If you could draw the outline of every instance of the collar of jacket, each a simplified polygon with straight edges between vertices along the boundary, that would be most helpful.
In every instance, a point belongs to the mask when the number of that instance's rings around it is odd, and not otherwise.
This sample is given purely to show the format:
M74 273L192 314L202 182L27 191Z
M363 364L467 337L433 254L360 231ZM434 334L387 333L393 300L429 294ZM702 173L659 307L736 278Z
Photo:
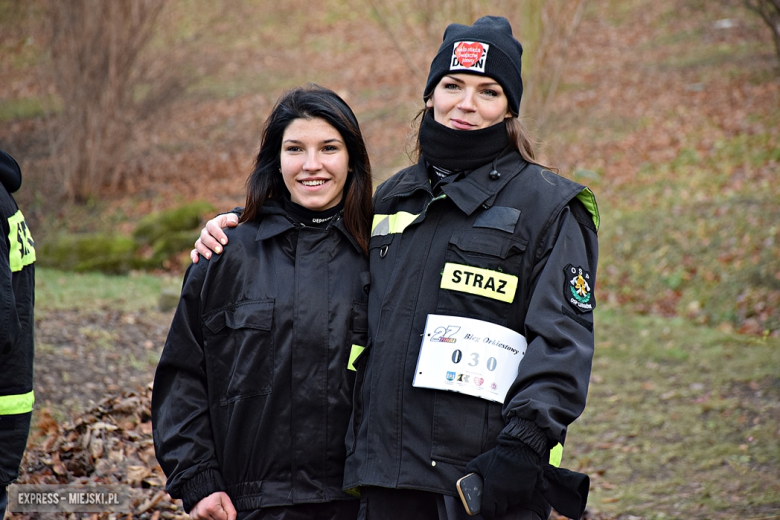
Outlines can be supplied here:
M469 216L481 206L488 208L492 206L497 195L506 184L520 173L528 164L516 151L507 147L495 160L468 173L464 178L448 184L442 188L442 192L455 203L458 208ZM432 195L425 160L421 157L419 161L410 171L381 201L385 201L393 197L401 197L410 195L417 190L424 190ZM501 175L494 179L490 175L494 169Z
M280 202L273 199L266 200L260 210L260 221L255 239L256 241L260 241L268 239L286 232L297 227L295 224L284 210ZM327 228L334 227L340 231L346 237L356 250L362 254L362 250L354 238L346 229L341 216L336 216Z

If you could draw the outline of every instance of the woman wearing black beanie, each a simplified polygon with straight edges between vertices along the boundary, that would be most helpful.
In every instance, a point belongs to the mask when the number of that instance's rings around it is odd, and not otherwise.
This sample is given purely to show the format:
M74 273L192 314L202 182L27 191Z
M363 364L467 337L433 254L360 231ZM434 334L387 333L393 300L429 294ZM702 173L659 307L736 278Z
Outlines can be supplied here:
M432 63L424 92L425 105L418 133L419 161L379 186L374 197L374 225L370 247L371 291L369 297L369 326L373 345L357 363L360 388L356 389L351 428L347 437L346 488L361 488L365 518L461 518L466 514L456 495L455 482L467 473L478 473L484 480L480 509L483 518L522 519L547 518L551 508L542 495L550 462L558 463L568 426L584 409L594 345L593 332L594 287L596 274L598 213L592 191L540 167L517 117L522 94L521 63L522 49L505 17L483 17L470 26L451 24ZM522 336L518 343L501 343L524 353L506 361L491 349L496 324ZM433 343L438 322L456 331ZM512 376L508 386L496 373L510 367ZM581 513L584 503L576 503L567 512Z
M599 215L591 190L555 174L534 161L533 149L517 118L522 94L521 64L522 48L505 17L482 17L471 26L450 24L429 70L418 136L418 163L395 174L376 189L370 246L369 345L355 362L357 373L352 416L346 439L345 489L361 493L361 519L468 519L455 483L467 473L482 476L481 517L520 520L548 518L552 499L558 511L578 519L584 509L588 478L557 469L568 427L584 410L594 347L593 324ZM204 242L217 244L204 233Z

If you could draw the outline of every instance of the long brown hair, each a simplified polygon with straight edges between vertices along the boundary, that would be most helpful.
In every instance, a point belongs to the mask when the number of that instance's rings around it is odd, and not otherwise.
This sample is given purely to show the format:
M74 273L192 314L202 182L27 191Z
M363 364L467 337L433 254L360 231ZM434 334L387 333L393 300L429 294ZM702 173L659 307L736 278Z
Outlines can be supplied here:
M349 158L349 173L345 184L344 203L344 223L347 230L355 239L365 254L367 254L372 215L372 203L371 167L365 143L356 118L349 106L334 92L318 85L311 84L289 90L280 97L264 124L260 148L255 161L255 166L246 183L246 205L239 222L255 221L259 216L262 205L268 199L281 197L288 193L280 169L280 154L284 132L291 122L297 119L321 118L335 128L344 140Z

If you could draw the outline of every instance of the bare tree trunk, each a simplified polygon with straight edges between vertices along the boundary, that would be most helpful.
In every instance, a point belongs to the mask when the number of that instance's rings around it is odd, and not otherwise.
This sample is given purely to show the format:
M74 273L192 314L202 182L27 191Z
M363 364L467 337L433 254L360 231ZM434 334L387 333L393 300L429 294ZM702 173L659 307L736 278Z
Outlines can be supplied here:
M780 61L780 0L744 0L744 5L749 9L753 11L759 15L769 27L772 33L773 40L777 57Z
M82 202L94 195L111 175L132 133L133 92L139 81L139 69L136 65L140 54L151 38L155 24L164 4L162 0L119 0L107 2L99 0L47 0L46 7L49 23L49 43L54 81L63 104L62 118L64 122L61 146L56 150L63 163L64 183L69 200Z
M556 34L560 35L560 47L555 60L555 66L550 67L551 73L551 77L550 84L547 88L537 116L538 124L542 126L547 119L549 107L556 93L564 70L568 52L569 44L579 25L587 0L578 0L571 2L568 6L575 5L574 13L570 16L564 16L556 25ZM544 27L549 27L548 23Z
M380 11L375 0L365 0L370 8L381 29L385 32L392 42L396 50L402 58L410 71L416 77L420 77L424 78L424 72L410 59L410 55L402 45L400 39L388 22L386 14Z

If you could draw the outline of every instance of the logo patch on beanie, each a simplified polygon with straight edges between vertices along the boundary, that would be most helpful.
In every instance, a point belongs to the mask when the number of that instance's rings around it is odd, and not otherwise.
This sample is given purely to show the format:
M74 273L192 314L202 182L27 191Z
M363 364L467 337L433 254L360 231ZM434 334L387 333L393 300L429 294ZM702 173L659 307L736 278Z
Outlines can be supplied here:
M466 70L484 73L487 56L489 48L489 44L478 42L461 41L454 44L450 64L450 70Z

